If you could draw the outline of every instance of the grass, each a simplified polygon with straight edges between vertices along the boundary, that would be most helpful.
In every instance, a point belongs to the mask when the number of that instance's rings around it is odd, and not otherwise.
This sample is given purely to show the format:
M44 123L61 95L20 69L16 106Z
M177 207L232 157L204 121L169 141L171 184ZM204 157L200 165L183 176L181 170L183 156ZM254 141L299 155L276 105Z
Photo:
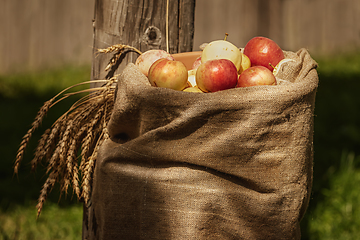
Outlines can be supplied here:
M30 204L13 206L12 209L5 212L0 212L0 240L13 239L19 239L50 240L48 239L57 240L66 240L81 239L82 229L82 213L83 209L82 206L76 205L72 205L65 208L60 207L55 203L49 203L44 207L44 211L39 219L36 221L36 211L34 202L28 203Z
M90 67L69 67L48 71L4 76L0 76L0 109L1 113L0 122L0 151L2 155L0 163L0 239L81 239L82 213L82 204L73 199L71 195L59 201L58 189L54 189L45 205L40 218L36 221L36 201L43 183L46 178L44 171L40 169L35 173L30 173L30 167L27 163L31 160L33 151L42 132L47 128L74 102L74 98L60 104L50 111L43 124L42 128L36 132L30 144L18 177L13 177L12 166L19 145L22 137L26 132L42 104L63 89L78 82L85 81L90 78ZM314 159L314 181L312 194L307 213L301 223L302 239L306 240L329 239L356 239L360 232L360 214L358 204L360 200L360 193L358 189L360 182L360 111L360 98L357 93L360 88L360 54L356 53L327 59L315 58L319 64L318 70L320 81L316 102L315 112Z
M330 179L328 187L322 189L320 194L324 196L324 200L318 203L318 204L312 215L312 218L309 224L310 239L317 240L336 240L340 239L345 240L354 240L359 238L360 230L359 231L360 215L360 195L359 191L360 179L360 156L356 157L353 152L348 153L344 152L340 162L340 169L335 173L330 169L332 176Z

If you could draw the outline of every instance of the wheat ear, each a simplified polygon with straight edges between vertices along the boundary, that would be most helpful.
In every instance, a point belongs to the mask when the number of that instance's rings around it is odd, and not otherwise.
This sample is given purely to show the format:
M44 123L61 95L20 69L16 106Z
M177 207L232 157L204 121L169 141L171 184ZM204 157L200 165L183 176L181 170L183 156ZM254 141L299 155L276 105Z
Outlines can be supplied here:
M107 124L110 118L114 102L115 89L114 85L117 81L118 74L109 79L89 81L83 82L66 88L44 104L39 111L31 127L23 138L18 151L14 165L14 173L18 173L19 167L27 145L34 131L38 128L49 109L55 105L68 97L82 93L90 93L86 96L81 98L77 101L60 117L55 122L41 137L39 141L36 149L34 158L31 163L33 171L45 157L47 163L46 170L47 178L40 192L37 205L37 216L38 218L48 195L52 190L56 182L60 182L61 192L67 194L68 188L72 186L76 196L87 204L90 200L92 180L96 160L101 144L109 137L107 131ZM118 44L105 49L100 49L98 53L106 53L115 52L112 65L118 61L121 54L129 51L133 51L142 54L139 50L127 45ZM65 93L74 87L95 82L104 83L102 87L83 90L67 93ZM82 150L80 155L77 154L80 149Z
M46 114L48 113L49 109L59 102L59 99L57 102L56 99L65 92L75 87L86 84L89 84L93 82L101 82L106 83L110 80L94 80L92 81L88 81L76 84L64 89L55 96L49 100L45 102L38 112L31 126L31 127L23 137L18 150L17 153L14 164L14 174L18 174L18 172L20 165L25 153L26 148L30 139L31 139L32 135L36 129L40 126ZM62 100L67 97L67 96L60 99Z
M116 44L104 49L98 49L98 53L111 53L115 52L113 56L109 61L108 65L105 67L105 71L107 71L117 63L120 58L121 55L126 51L132 51L137 53L141 55L142 53L142 52L134 47L127 45L120 44Z
M37 209L37 217L39 217L44 203L46 199L48 194L50 193L53 188L56 181L59 175L60 174L56 171L52 171L49 176L45 182L40 193L40 195L38 199L38 203L36 207Z
M39 111L33 123L32 122L32 126L28 131L23 138L18 151L17 150L17 154L14 166L14 174L18 174L19 167L24 155L26 147L33 133L40 125L44 117L47 113L48 112L53 101L53 99L52 99L48 101L44 103L44 104Z

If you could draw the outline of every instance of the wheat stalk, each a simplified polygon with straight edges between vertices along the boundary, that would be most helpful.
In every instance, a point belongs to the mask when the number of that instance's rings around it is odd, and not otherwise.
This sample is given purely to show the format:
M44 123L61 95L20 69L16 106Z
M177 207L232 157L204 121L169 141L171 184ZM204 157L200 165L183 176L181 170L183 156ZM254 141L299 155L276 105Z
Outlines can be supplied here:
M38 113L32 126L23 138L18 151L14 166L14 173L17 173L27 145L33 133L39 126L44 117L50 108L65 98L78 94L86 92L90 92L90 94L81 98L72 105L69 110L56 120L53 125L42 134L31 162L32 170L35 170L39 163L45 158L47 161L46 173L48 177L41 190L37 206L39 216L49 193L52 191L56 182L60 182L61 192L67 194L69 186L72 187L78 199L83 198L87 203L90 195L92 171L94 170L95 159L100 145L103 140L103 132L109 119L109 111L104 111L107 106L113 106L113 100L115 88L113 84L117 82L115 75L113 78L105 81L101 80L105 85L99 88L68 93L59 94L45 103ZM85 149L86 154L82 154L82 165L86 167L80 167L77 154L79 149ZM79 170L82 171L83 179L79 180ZM56 98L62 99L60 101Z
M67 98L75 95L87 93L87 95L80 98L47 129L41 136L34 154L34 158L31 161L31 168L34 172L38 165L45 159L47 178L41 189L37 205L37 217L39 217L47 197L54 187L57 182L60 184L60 197L63 192L66 196L69 188L72 187L73 191L79 200L83 200L88 205L91 194L93 172L95 167L97 155L102 142L108 138L107 127L114 104L115 86L118 74L109 79L87 81L73 85L63 90L49 100L45 102L38 112L31 127L23 137L16 155L14 166L14 175L18 173L27 145L35 130L39 127L45 116L52 107ZM98 53L115 53L113 60L117 61L121 55L127 51L134 51L140 54L142 53L135 48L127 45L117 44L105 49L100 49ZM78 86L95 82L104 84L100 87L68 92Z
M68 167L68 171L72 171L71 175L72 179L73 192L75 193L78 199L80 199L81 195L81 191L79 181L79 172L78 159L77 155L73 155L71 158L73 159L72 169L69 169L69 165ZM85 131L86 133L89 126L89 123L85 123L80 129L76 137L77 141L78 140L76 143L77 145L81 145L82 143L82 136L85 135ZM78 151L79 147L74 147L74 150ZM70 174L67 176L70 177Z
M31 161L32 171L35 171L37 165L43 158L46 154L45 151L43 151L47 145L48 140L51 134L51 129L47 129L43 134L40 139L34 155L34 159Z
M111 53L115 52L113 56L109 61L108 65L105 67L105 71L107 71L113 67L118 61L119 60L121 55L126 51L132 51L137 53L141 55L142 53L142 52L134 47L127 45L120 44L116 44L104 49L98 49L98 53Z
M94 150L89 158L89 159L85 164L82 185L83 190L81 195L84 201L86 206L89 204L90 195L91 191L91 186L93 173L96 160L98 153L99 148L103 142L104 141L108 138L108 133L107 135L106 127L105 129L101 134L98 141L96 143Z
M21 144L20 142L20 147L17 153L17 154L14 166L14 173L18 174L18 170L21 162L23 158L27 145L33 133L40 125L44 117L49 110L53 100L53 98L45 103L39 111L33 123L32 122L32 126L28 131L23 138Z
M136 52L141 55L142 53L141 51L134 47L128 45L120 44L116 44L114 45L113 45L104 49L98 49L98 53L109 53L122 51L128 49Z
M34 171L37 165L42 159L45 156L48 161L49 162L51 158L51 154L55 148L56 146L56 142L60 134L61 130L63 126L62 126L60 121L57 121L53 126L48 137L47 142L44 148L37 148L35 153L35 157L32 161L32 168Z

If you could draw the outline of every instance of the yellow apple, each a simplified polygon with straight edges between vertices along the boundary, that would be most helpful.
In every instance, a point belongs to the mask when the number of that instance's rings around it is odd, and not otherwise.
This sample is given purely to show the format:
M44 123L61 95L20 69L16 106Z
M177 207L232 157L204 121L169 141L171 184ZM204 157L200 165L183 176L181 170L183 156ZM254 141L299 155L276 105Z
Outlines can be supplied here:
M203 91L202 91L201 91L197 86L193 87L186 88L182 91L187 92L196 92L203 93Z
M198 69L192 69L188 71L188 82L190 83L192 87L196 86L196 70Z
M148 78L152 86L167 88L178 90L182 90L188 86L188 72L185 66L182 62L173 60L169 60L165 58L163 58L154 62L151 66L149 70Z
M251 67L251 62L249 58L243 53L242 54L242 59L241 66L238 72L240 74L245 70Z
M148 72L152 64L159 59L164 58L165 58L169 60L174 60L174 59L171 54L163 50L159 49L149 50L143 53L136 59L135 64L135 65L139 67L140 71L146 76L148 76Z
M233 62L238 72L241 66L242 58L242 54L240 50L240 49L230 42L226 40L215 40L217 41L213 41L206 45L202 52L201 58L201 62L203 63L209 60L220 59L227 59Z

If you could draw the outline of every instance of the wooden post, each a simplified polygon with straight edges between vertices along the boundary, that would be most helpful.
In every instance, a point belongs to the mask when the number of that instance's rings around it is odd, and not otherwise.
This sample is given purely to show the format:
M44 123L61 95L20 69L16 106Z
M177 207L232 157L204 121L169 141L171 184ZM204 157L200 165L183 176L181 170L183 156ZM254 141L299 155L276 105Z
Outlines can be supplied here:
M160 49L167 50L167 41L170 53L175 53L192 51L193 46L194 26L195 0L156 0L152 1L136 0L95 0L95 16L93 20L94 33L93 38L93 50L92 73L91 79L104 79L109 78L123 70L127 64L136 60L139 54L135 53L127 54L116 69L104 71L113 54L101 54L97 53L97 49L103 49L116 44L122 44L129 45L138 49L143 52L150 49ZM88 229L89 225L92 220L92 208L84 206L83 227L83 239L90 239L89 233L92 229ZM168 14L168 23L167 20L167 12Z
M111 54L98 54L96 50L106 48L115 44L125 44L136 48L143 52L150 49L161 49L166 50L167 30L167 8L168 10L168 34L169 52L174 53L192 51L193 44L194 24L195 0L156 0L152 1L134 0L121 0L117 1L109 0L95 0L94 32L92 72L92 79L103 79L111 77L113 74L121 72L129 62L134 62L139 55L136 53L131 53L126 56L115 72L104 70L109 61L112 56Z

